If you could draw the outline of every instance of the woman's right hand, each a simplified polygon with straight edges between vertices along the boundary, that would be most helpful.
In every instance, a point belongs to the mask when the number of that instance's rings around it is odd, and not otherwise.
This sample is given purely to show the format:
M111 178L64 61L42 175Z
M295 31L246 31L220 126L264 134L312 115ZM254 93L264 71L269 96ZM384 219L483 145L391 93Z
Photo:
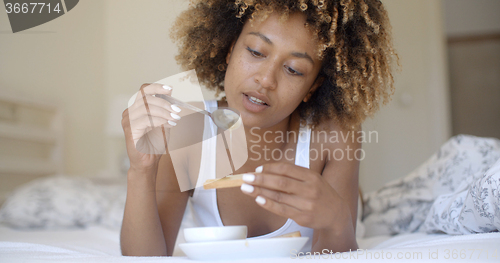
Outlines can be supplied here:
M172 88L168 86L154 83L155 84L143 84L138 92L133 104L128 107L122 114L122 127L124 131L128 156L130 160L130 168L141 172L156 170L160 157L168 151L167 146L167 140L169 136L169 129L174 126L180 118L177 113L180 112L180 108L163 99L153 96L157 94L171 96Z

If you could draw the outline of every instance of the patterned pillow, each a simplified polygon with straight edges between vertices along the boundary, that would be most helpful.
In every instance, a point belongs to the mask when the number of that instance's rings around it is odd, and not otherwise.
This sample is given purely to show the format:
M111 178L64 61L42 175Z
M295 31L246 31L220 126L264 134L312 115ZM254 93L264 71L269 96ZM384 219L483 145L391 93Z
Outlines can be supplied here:
M445 226L445 224L452 224L453 220L458 220L457 216L460 212L456 210L449 210L450 214L446 214L446 204L453 203L454 196L467 194L468 189L472 189L469 194L482 197L480 198L469 198L474 204L476 211L481 211L477 206L481 198L489 195L488 198L483 198L487 202L495 192L498 196L499 186L487 183L489 179L483 176L500 158L500 140L492 138L483 138L465 135L459 135L452 138L447 142L429 159L422 165L406 176L387 184L377 191L366 194L365 199L365 208L363 216L363 222L365 226L365 237L380 235L389 235L421 231L429 232L442 231L449 233L468 233L464 229L458 230L458 226ZM453 219L448 218L442 222L436 221L436 217L445 217L453 215ZM483 203L482 206L492 206L496 203ZM493 215L500 219L499 209ZM495 229L491 226L483 229ZM455 208L460 203L458 199ZM487 209L490 213L495 210ZM430 219L434 219L434 226Z
M457 191L456 193L439 196L433 204L421 230L428 232L444 232L450 234L467 234L496 231L500 231L500 158L487 172L480 174L474 182L469 185L464 180L464 186L461 191Z
M101 189L102 200L103 200L102 204L105 208L105 210L100 218L99 223L102 225L115 230L119 230L121 228L124 212L126 197L126 184L122 183L117 184L109 185L101 185L97 186Z
M0 222L4 223L16 228L52 228L83 227L91 223L95 223L99 220L105 209L105 203L101 199L102 195L91 181L85 178L80 178L60 176L51 177L34 180L16 189L8 198L0 210Z

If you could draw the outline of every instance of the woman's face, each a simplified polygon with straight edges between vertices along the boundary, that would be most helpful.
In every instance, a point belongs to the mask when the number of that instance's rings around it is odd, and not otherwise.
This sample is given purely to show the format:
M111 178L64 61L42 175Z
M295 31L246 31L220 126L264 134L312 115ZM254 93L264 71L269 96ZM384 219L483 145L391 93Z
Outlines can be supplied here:
M305 27L306 17L300 13L294 13L285 21L280 23L278 15L272 14L265 20L261 22L245 23L240 35L227 56L228 65L225 77L225 92L229 106L240 111L245 126L267 128L288 120L290 115L307 95L312 93L319 85L319 81L315 81L321 68L321 62L317 56L317 42L312 33Z

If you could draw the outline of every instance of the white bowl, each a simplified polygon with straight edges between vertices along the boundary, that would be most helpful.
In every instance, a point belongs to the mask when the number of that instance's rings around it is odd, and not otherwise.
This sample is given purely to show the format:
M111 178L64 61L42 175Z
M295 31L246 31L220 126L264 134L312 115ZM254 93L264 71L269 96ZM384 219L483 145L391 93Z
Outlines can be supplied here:
M180 249L192 260L209 261L223 260L231 262L236 260L261 258L282 257L286 259L288 257L294 259L293 255L297 255L308 241L309 237L295 237L277 238L250 239L242 240L234 240L214 242L208 242L186 243L179 244ZM272 262L272 260L266 260L266 262ZM307 263L309 261L298 261Z
M232 240L245 239L247 236L247 226L226 226L222 227L207 227L185 228L184 231L184 235L186 242L190 243L197 242L206 242L215 241Z

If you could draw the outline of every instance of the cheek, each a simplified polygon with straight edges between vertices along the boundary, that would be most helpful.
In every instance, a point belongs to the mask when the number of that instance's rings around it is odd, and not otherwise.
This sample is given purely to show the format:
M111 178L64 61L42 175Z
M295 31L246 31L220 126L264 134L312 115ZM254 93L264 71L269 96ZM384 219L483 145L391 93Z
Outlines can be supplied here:
M234 67L234 63L230 63L227 68L226 70L224 82L224 88L226 93L231 92L233 86L237 85L237 76L236 72L238 72L238 70Z
M284 83L283 88L280 93L280 98L281 96L282 101L286 101L288 105L289 104L298 105L303 99L307 94L309 89L306 87L309 87L303 83L305 82L299 81L291 81L287 83Z
M248 81L248 77L250 76L254 69L252 67L249 63L245 63L243 59L242 60L242 55L234 54L234 55L229 62L225 75L224 85L227 89L231 90L233 87L240 86L243 82Z
M281 88L278 97L279 95L279 106L278 108L282 109L282 111L284 115L288 115L292 113L298 106L302 101L304 98L306 93L299 87L295 86L286 86L284 85L282 89Z

